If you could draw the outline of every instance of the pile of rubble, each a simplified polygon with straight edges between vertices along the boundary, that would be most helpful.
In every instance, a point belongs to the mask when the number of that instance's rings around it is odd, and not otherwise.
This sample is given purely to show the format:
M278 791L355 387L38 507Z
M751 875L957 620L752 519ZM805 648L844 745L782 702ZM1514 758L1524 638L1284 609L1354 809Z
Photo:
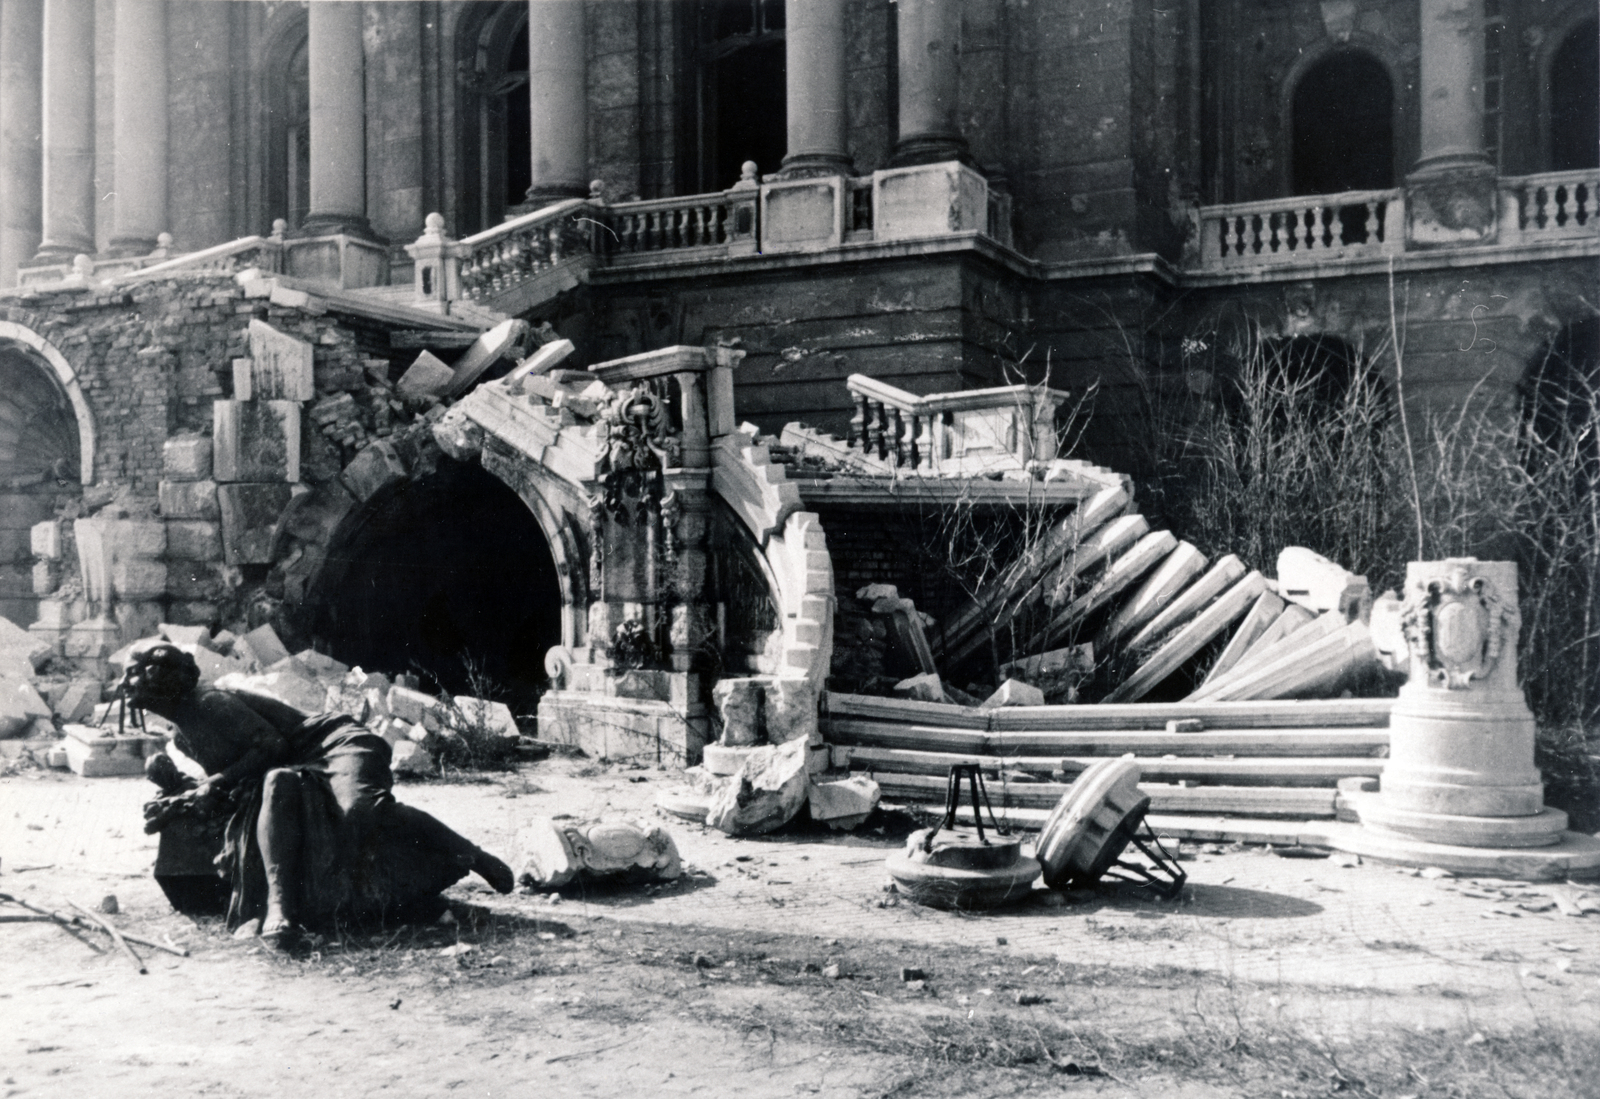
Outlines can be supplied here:
M269 624L238 635L225 629L213 635L207 627L163 624L155 635L130 644L109 657L109 668L117 679L133 654L164 640L195 657L203 685L267 696L309 715L327 712L349 713L391 744L396 774L436 774L441 761L472 754L462 739L504 746L504 756L513 755L522 737L511 710L503 703L469 696L435 696L422 691L415 676L367 672L310 649L291 654ZM9 738L38 760L88 777L141 773L146 755L165 748L172 729L156 715L141 715L145 726L136 729L114 698L115 680L69 679L39 675L38 669L49 665L50 649L0 618L0 741Z
M881 797L877 783L864 776L829 776L830 754L817 729L818 688L807 680L767 676L724 678L712 689L722 728L718 741L705 747L701 764L685 770L686 785L663 792L657 806L672 815L706 824L732 835L765 833L784 826L806 808L811 819L835 829L854 829L870 815Z

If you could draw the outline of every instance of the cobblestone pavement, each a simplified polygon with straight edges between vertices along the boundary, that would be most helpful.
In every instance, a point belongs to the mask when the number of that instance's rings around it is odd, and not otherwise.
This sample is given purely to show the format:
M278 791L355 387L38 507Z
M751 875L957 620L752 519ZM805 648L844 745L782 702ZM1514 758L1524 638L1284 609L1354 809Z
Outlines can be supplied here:
M1055 907L1038 900L977 917L925 909L885 893L884 857L896 844L881 832L856 835L815 832L737 839L670 817L664 821L693 873L676 886L652 890L568 891L559 899L525 895L497 898L471 879L455 891L479 903L525 911L560 906L573 915L729 929L779 928L793 934L987 948L1052 956L1078 964L1196 970L1256 984L1371 991L1376 994L1436 993L1440 1012L1458 1018L1481 998L1537 1014L1600 1001L1600 913L1573 919L1549 907L1549 885L1430 878L1394 867L1278 857L1261 848L1234 850L1188 844L1184 864L1192 886L1172 904L1110 895ZM165 904L149 876L157 841L141 833L139 807L150 789L141 779L78 779L67 774L30 772L0 780L0 889L22 895L89 898L116 891L126 907ZM402 800L428 810L484 846L514 861L518 822L540 815L656 817L652 798L673 781L668 772L599 769L556 760L504 780L478 784L408 783L396 788Z

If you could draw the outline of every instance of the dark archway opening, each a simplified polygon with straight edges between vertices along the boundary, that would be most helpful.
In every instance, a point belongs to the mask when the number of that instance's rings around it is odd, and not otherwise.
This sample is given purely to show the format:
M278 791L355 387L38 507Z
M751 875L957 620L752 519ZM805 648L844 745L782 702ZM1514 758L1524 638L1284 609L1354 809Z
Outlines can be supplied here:
M436 684L456 694L481 692L486 684L517 713L531 712L546 682L543 661L547 649L561 643L561 595L557 572L545 535L521 497L480 467L441 458L436 473L401 485L368 503L359 520L332 548L317 595L313 633L337 659L374 671L419 673L428 689Z
M701 5L699 55L699 192L723 190L738 182L743 161L755 161L761 174L777 172L787 149L784 0L708 0Z
M1600 21L1588 20L1573 30L1556 51L1550 67L1550 104L1551 170L1556 172L1600 167L1600 40Z
M1360 51L1345 51L1334 54L1311 67L1295 87L1292 104L1292 190L1294 194L1331 194L1344 191L1388 189L1394 185L1393 92L1388 72L1378 60Z
M33 525L53 517L58 495L76 495L80 490L80 440L75 412L48 364L21 347L0 345L0 614L25 627L36 619L38 602L33 584L30 530Z
M504 112L505 195L507 206L523 202L532 184L531 151L531 107L527 75L529 63L529 27L524 21L511 47L506 62L507 71L505 83L513 86L505 95ZM519 76L522 82L514 83Z

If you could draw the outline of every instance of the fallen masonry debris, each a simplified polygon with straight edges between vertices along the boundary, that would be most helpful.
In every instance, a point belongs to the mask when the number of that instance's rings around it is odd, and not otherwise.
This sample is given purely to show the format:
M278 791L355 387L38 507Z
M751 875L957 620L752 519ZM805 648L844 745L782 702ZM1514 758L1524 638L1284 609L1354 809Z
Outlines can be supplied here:
M542 818L530 821L517 832L518 883L534 890L560 889L578 879L597 880L616 879L635 884L675 880L683 874L678 849L669 834L658 826L627 821L559 822Z

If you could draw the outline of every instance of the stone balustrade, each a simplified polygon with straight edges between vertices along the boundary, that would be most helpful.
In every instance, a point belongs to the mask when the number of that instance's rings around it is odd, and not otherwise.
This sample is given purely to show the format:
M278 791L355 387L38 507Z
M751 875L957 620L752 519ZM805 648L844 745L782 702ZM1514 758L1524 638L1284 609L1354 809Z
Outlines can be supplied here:
M1041 387L1015 385L920 396L858 373L846 379L855 407L847 442L850 447L899 468L934 474L967 476L999 470L1027 469L1029 462L1047 462L1057 456L1056 414L1070 395Z
M553 204L457 242L454 252L459 264L459 284L463 295L475 301L486 302L513 290L566 260L592 251L593 224L588 215L589 203L578 198Z
M1190 265L1208 269L1227 269L1285 262L1317 262L1357 255L1386 254L1404 249L1404 193L1398 189L1295 197L1256 202L1201 207L1196 211Z
M1585 170L1505 178L1500 181L1501 205L1501 239L1530 242L1556 239L1600 236L1600 223L1595 219L1596 191L1600 184L1600 169Z

